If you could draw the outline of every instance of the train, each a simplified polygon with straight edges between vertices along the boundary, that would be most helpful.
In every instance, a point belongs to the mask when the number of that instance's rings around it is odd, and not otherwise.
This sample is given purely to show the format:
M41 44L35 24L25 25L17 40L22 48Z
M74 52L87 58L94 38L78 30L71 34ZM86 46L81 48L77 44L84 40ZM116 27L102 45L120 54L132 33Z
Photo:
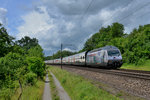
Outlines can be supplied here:
M70 65L75 65L82 66L97 67L102 68L115 69L120 68L123 63L122 58L121 52L120 51L117 47L113 46L106 46L104 47L88 51L86 51L73 55L65 57L62 58L62 62L61 63L61 58L57 59L49 60L45 61L46 64L55 64L59 65L57 64Z

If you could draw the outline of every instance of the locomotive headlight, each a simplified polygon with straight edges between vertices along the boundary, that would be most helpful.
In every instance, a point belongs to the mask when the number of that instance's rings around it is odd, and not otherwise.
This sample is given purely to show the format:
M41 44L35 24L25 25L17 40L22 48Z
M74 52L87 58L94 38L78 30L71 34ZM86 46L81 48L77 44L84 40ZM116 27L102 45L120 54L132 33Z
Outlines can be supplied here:
M108 63L112 63L112 60L109 60Z
M112 62L110 59L109 62Z

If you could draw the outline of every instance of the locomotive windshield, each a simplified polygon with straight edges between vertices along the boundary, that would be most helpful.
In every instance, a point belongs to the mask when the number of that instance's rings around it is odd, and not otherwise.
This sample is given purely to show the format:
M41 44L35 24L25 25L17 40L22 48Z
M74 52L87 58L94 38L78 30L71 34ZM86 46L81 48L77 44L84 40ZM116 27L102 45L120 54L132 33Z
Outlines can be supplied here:
M109 50L108 52L108 56L119 56L120 54L119 50Z

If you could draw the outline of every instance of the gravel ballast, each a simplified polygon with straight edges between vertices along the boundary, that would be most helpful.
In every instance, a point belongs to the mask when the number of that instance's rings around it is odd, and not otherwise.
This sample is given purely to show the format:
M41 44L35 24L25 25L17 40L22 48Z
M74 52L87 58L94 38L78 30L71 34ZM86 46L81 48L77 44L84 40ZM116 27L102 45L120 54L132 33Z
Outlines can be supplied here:
M136 100L139 99L143 99L141 98L149 100L150 96L150 80L139 79L135 78L128 77L116 75L108 74L96 72L80 69L70 67L69 69L69 66L65 67L63 65L63 69L70 71L68 72L72 72L74 73L82 76L88 79L100 82L104 84L106 84L113 89L110 90L115 89L112 91L123 91L129 94L133 95L133 98L129 99L131 100L135 99L136 97ZM131 97L130 96L128 97L122 97L127 100ZM109 92L109 89L108 90ZM135 98L134 97L135 95Z

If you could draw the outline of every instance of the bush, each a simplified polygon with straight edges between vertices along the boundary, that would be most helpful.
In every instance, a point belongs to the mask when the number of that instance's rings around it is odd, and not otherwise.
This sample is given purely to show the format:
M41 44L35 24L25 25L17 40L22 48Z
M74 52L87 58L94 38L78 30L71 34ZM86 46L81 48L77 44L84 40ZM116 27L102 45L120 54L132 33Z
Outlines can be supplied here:
M28 50L28 56L31 57L38 57L43 59L44 57L43 50L40 45L36 45L38 46L33 47Z
M145 63L143 62L147 61L143 58L142 58L138 60L137 65L141 65Z
M38 77L43 78L43 77L45 74L45 65L44 61L40 58L36 57L28 57L27 59L28 69L34 73L37 74Z
M26 83L33 85L36 83L37 79L37 75L35 73L31 72L30 72L26 74L25 77Z
M0 67L1 71L0 72L0 76L4 76L2 78L2 80L5 80L5 77L10 75L12 80L17 79L18 74L16 73L20 72L19 69L21 69L25 63L24 62L24 57L22 55L15 53L11 53L11 52L4 57L0 59Z

